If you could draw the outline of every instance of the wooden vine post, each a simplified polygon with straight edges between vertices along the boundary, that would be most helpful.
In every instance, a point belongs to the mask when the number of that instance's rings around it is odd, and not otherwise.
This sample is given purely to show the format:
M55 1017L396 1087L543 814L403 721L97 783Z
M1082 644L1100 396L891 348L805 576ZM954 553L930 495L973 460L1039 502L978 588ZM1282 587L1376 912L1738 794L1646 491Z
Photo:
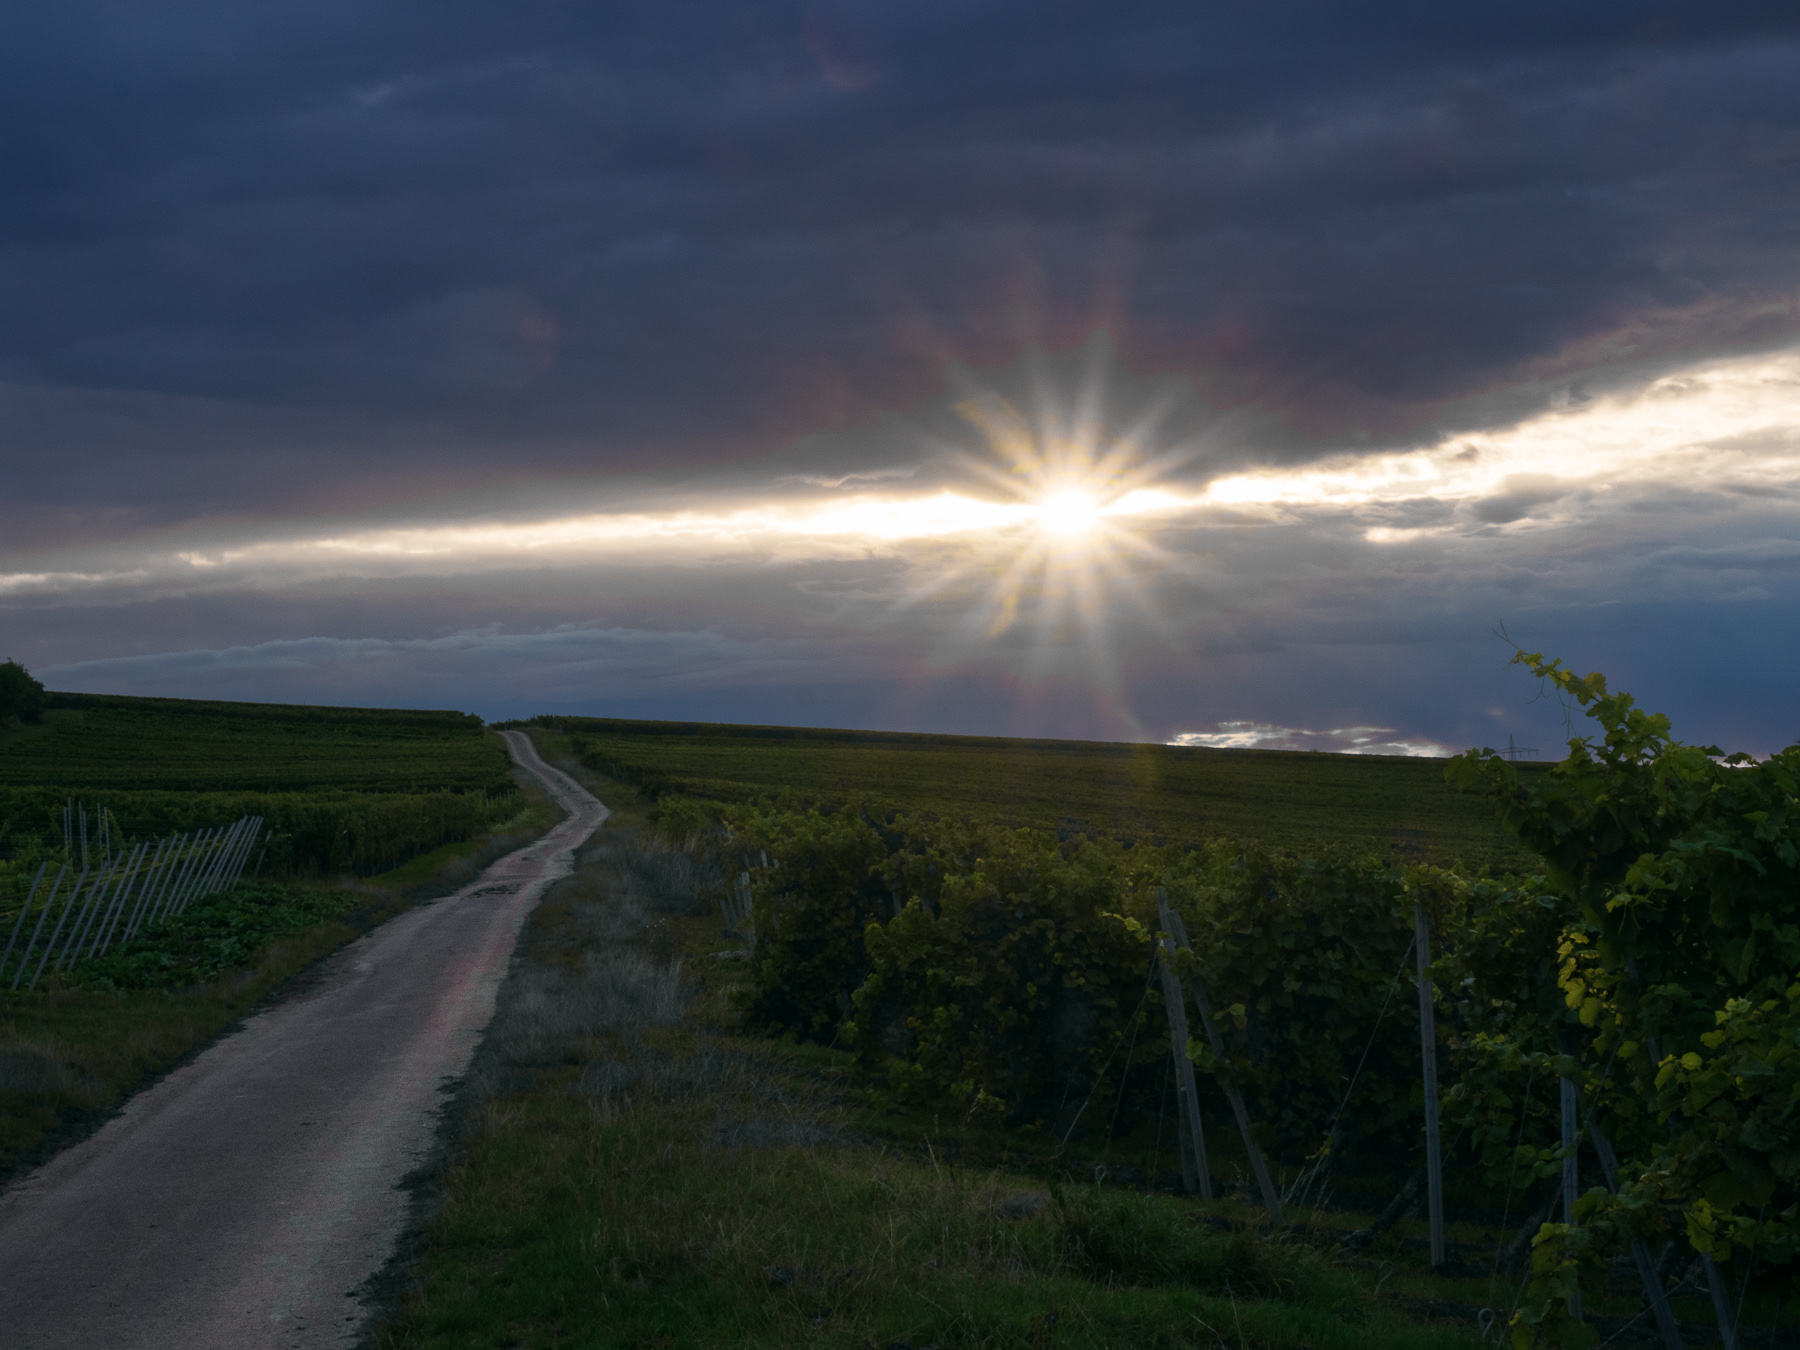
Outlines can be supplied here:
M1159 964L1170 1030L1180 1121L1176 1150L1181 1157L1184 1186L1190 1193L1197 1189L1201 1196L1209 1201L1214 1198L1198 1104L1193 1065L1187 1054L1188 1031L1182 987L1170 963L1175 948L1172 940L1166 937L1161 941L1162 957Z
M1415 901L1415 943L1417 962L1426 1142L1426 1164L1430 1234L1430 1263L1433 1268L1444 1265L1445 1256L1438 1085L1436 1059L1435 1019L1430 971L1431 960L1429 927L1422 901Z
M1232 1109L1265 1205L1274 1224L1282 1223L1281 1206L1260 1149L1254 1139L1246 1106L1226 1060L1225 1046L1213 1020L1208 995L1203 981L1196 975L1193 990L1196 1007L1218 1068L1216 1075ZM1166 890L1158 888L1158 908L1163 928L1178 950L1191 950L1184 923L1179 913L1168 904Z

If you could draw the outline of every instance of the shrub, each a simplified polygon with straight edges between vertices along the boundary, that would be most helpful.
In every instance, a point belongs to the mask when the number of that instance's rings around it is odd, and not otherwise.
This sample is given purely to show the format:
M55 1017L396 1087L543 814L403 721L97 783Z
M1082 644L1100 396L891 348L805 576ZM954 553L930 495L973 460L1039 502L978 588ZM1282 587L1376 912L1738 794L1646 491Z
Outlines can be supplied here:
M478 791L417 793L116 791L107 793L104 802L134 839L207 828L248 814L264 818L262 833L248 868L263 876L370 875L386 871L445 844L467 840L517 817L525 803L516 793L494 796ZM60 818L68 794L57 788L0 786L0 849L37 861L61 844Z
M903 1100L953 1099L969 1109L1072 1128L1085 1103L1090 1127L1112 1120L1127 1129L1160 1106L1169 1042L1160 982L1153 980L1156 887L1166 886L1195 944L1177 968L1207 982L1230 1069L1240 1081L1264 1144L1288 1155L1311 1153L1322 1143L1354 1078L1357 1102L1338 1130L1385 1149L1417 1147L1421 1114L1416 984L1409 960L1415 898L1432 911L1439 986L1460 996L1440 999L1445 1081L1455 1078L1448 1050L1461 1031L1505 1022L1488 984L1462 985L1469 907L1496 904L1505 887L1471 884L1434 868L1369 861L1298 861L1252 846L1222 843L1194 852L1085 840L1059 841L1043 832L896 817L877 824L850 810L834 816L768 810L737 816L733 847L754 866L758 945L748 1009L755 1023L816 1038L840 1034ZM1203 1070L1222 1069L1199 1038L1190 1051ZM1209 1114L1224 1114L1223 1096L1203 1074ZM1511 980L1514 967L1492 960L1501 981Z
M1183 913L1195 953L1176 963L1183 973L1204 978L1231 1069L1245 1092L1253 1118L1277 1152L1309 1152L1319 1145L1354 1076L1357 1108L1338 1123L1385 1147L1410 1147L1418 1134L1419 1042L1416 984L1407 954L1412 944L1414 899L1423 896L1433 911L1434 946L1454 947L1463 921L1464 889L1451 876L1431 868L1366 861L1293 860L1256 846L1220 843L1181 857L1167 873L1171 902ZM1201 1068L1213 1068L1210 1048L1195 1047Z
M804 1039L830 1040L850 1009L850 997L871 969L863 938L864 928L891 909L892 900L879 869L889 854L880 834L852 807L832 815L767 811L754 807L732 812L732 854L748 864L768 855L775 866L754 868L752 911L757 938L750 991L743 1007L748 1020L772 1032L794 1034Z
M30 675L24 667L15 661L10 660L0 665L0 724L14 716L27 723L39 722L43 710L45 694L44 686Z
M1151 940L1144 923L1130 914L1148 907L1147 878L1116 844L1061 844L1042 832L995 830L980 842L986 856L958 858L956 848L977 842L953 831L916 830L888 872L900 883L926 881L926 895L912 894L889 924L869 924L864 937L871 973L854 998L857 1015L851 1038L870 1056L885 1051L903 1059L891 1067L891 1081L901 1093L949 1094L969 1104L1002 1105L1013 1118L1034 1118L1112 1087L1100 1081L1104 1063L1121 1038L1145 987Z
M1571 738L1566 759L1531 777L1494 751L1472 751L1449 766L1452 783L1491 791L1500 820L1543 857L1563 910L1554 948L1554 996L1520 1008L1507 1034L1490 1037L1491 1054L1575 1080L1620 1155L1620 1194L1585 1201L1573 1230L1548 1230L1534 1257L1535 1281L1518 1329L1526 1339L1540 1326L1556 1334L1576 1275L1626 1236L1675 1227L1716 1259L1758 1260L1764 1287L1782 1287L1800 1263L1800 1153L1791 1121L1800 1098L1795 972L1800 969L1800 745L1760 759L1675 741L1668 717L1645 712L1596 672L1582 677L1540 654L1519 652L1514 658L1598 724L1600 735Z

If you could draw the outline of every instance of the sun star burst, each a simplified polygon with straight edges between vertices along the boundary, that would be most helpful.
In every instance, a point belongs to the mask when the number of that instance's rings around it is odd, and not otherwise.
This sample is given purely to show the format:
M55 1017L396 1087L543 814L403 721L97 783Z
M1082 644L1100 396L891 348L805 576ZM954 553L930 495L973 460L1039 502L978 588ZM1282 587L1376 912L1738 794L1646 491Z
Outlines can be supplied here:
M1134 612L1152 632L1165 627L1154 606L1156 582L1181 566L1152 540L1151 532L1166 515L1168 491L1158 486L1186 454L1149 448L1158 433L1156 409L1123 426L1109 426L1101 411L1100 389L1079 389L1065 402L1043 389L1028 415L999 394L985 393L965 400L957 410L985 436L985 451L965 454L962 461L973 477L985 481L1008 506L1017 527L992 530L984 543L925 585L923 594L960 597L965 610L944 655L984 648L1013 633L1023 638L1026 676L1081 673L1099 691L1117 690L1122 648L1119 621Z

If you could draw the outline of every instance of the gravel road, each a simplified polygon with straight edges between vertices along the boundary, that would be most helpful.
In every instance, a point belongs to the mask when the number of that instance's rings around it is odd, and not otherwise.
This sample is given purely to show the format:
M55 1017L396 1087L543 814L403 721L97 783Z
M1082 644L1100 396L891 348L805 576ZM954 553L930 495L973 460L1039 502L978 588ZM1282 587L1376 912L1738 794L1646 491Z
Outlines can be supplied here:
M523 732L506 732L513 759L541 780L570 815L537 843L500 860L458 894L410 910L327 959L289 998L260 1013L127 1104L121 1116L0 1194L0 1344L8 1349L258 1350L262 1347L339 1347L355 1342L366 1314L354 1291L389 1257L407 1216L408 1196L395 1186L429 1151L444 1080L460 1075L488 1018L520 925L547 885L572 869L571 854L608 815L605 807L565 775L543 764Z

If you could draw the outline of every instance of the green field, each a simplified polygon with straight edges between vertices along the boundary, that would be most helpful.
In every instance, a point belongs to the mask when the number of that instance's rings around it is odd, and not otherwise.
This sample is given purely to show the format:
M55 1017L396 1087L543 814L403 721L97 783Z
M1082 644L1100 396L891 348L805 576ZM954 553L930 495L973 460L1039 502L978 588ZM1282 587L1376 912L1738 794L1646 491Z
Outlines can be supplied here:
M112 815L116 832L133 841L224 824L246 814L265 818L265 876L370 875L493 828L517 810L509 758L501 741L473 715L451 711L379 710L53 693L41 723L0 729L0 912L14 903L38 863L61 854L64 804L79 800L95 822L102 806Z
M73 791L293 792L321 790L418 793L494 790L507 784L508 760L503 747L471 714L449 711L380 710L52 693L42 725L0 732L0 786L60 787Z
M1253 840L1298 853L1386 852L1396 847L1439 861L1535 871L1536 859L1520 850L1496 822L1490 801L1447 788L1442 760L1071 741L1033 740L578 718L537 718L537 726L562 732L571 751L598 772L650 788L728 802L787 792L800 801L832 804L864 797L892 808L1126 839L1188 844L1221 837Z

